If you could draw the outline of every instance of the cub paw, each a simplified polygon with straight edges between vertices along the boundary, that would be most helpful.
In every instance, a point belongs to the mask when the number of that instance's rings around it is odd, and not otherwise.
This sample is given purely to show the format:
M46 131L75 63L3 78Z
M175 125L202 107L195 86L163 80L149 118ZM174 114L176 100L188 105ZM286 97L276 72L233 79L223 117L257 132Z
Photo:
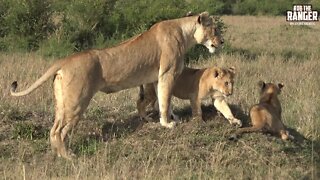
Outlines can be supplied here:
M236 127L242 127L242 123L241 120L240 120L236 118L232 118L230 119L229 120L230 124L232 125L236 125Z

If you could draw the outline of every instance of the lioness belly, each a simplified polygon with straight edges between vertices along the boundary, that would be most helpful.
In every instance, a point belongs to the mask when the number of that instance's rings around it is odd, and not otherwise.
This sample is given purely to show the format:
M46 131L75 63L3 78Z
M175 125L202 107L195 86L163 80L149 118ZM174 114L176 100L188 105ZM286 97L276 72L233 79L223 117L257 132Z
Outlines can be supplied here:
M105 81L105 87L100 90L107 93L116 92L122 90L131 88L136 87L143 84L152 83L158 80L158 69L156 68L145 68L144 70L140 70L136 72L128 74L121 74L116 78L106 78Z

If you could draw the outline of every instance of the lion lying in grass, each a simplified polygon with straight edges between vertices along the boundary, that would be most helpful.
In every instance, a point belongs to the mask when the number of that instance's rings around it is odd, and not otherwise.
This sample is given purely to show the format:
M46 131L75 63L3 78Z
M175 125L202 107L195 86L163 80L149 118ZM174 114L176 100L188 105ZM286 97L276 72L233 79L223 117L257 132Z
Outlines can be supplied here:
M283 140L294 139L294 137L290 135L285 126L281 120L281 113L282 111L280 102L277 96L280 94L282 87L283 89L283 84L276 85L272 83L266 83L259 80L259 86L261 90L260 100L259 104L253 105L250 111L250 115L252 127L247 127L239 129L230 137L231 140L236 139L240 135L244 133L255 132L266 132L271 133L275 135L279 135Z
M228 105L225 100L225 97L231 95L233 92L233 81L235 72L234 68L225 69L217 67L213 67L201 69L194 69L186 67L178 78L175 82L173 89L173 96L177 97L181 99L186 99L190 100L191 105L192 109L192 113L193 117L202 120L201 100L207 97L211 97L217 110L221 112L228 121L232 124L242 125L241 121L235 118L232 113ZM140 87L140 96L137 103L138 112L141 118L147 118L146 108L149 104L154 105L157 100L155 84L147 84ZM177 119L177 117L171 110L170 112L174 119Z

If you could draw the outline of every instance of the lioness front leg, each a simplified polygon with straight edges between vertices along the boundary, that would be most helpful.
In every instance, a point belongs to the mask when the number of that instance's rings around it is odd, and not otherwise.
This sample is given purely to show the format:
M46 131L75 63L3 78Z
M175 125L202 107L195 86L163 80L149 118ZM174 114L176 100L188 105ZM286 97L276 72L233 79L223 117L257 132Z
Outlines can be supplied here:
M163 74L159 77L157 89L159 90L157 92L158 96L159 108L160 120L160 124L165 127L169 128L173 128L175 126L175 122L172 122L168 123L169 115L169 111L171 99L171 93L174 81L174 77L172 72L172 74L168 72L165 74Z
M230 124L236 124L241 127L242 126L242 122L238 119L234 117L228 105L223 97L217 97L216 99L212 98L213 102L214 100L214 105L217 110L222 113L224 117L228 120Z

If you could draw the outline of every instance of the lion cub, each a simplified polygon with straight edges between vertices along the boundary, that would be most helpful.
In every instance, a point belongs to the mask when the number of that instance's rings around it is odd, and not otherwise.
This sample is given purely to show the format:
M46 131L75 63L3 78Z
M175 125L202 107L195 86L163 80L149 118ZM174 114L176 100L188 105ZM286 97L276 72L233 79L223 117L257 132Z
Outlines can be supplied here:
M239 135L243 133L254 132L267 132L271 133L275 135L279 135L283 140L294 139L294 137L290 135L286 128L281 120L281 105L279 101L278 97L284 85L280 83L280 84L276 85L272 83L266 83L260 80L258 84L261 92L259 104L253 105L250 110L250 116L252 124L252 127L248 127L242 128L237 130L234 135L229 138L234 139Z
M201 69L194 69L185 67L183 71L176 81L172 92L175 97L182 99L186 99L190 100L192 109L192 113L193 117L203 120L202 119L201 100L207 97L211 97L217 110L221 112L226 119L232 124L236 124L242 127L242 122L238 119L234 117L228 105L225 100L225 97L231 95L233 92L233 81L235 73L235 69L233 68L225 69L217 67L213 67ZM146 118L146 108L149 104L154 105L157 101L157 97L155 88L157 84L146 84L140 87L140 97L137 102L138 112L141 118ZM170 107L170 112L174 119L178 119L176 115L173 114Z

